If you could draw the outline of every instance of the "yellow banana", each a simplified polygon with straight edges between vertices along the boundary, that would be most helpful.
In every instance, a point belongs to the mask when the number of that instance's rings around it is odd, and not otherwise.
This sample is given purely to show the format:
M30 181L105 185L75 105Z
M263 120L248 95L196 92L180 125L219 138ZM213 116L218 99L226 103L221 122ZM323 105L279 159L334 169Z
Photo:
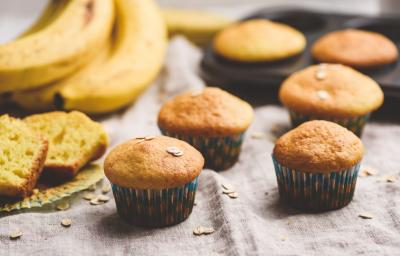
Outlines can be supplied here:
M75 71L89 61L100 47L108 38L112 26L114 15L113 0L70 0L60 13L51 24L30 35L25 36L14 41L0 46L0 93L4 92L15 91L38 87L50 82L61 78Z
M206 11L202 11L183 9L164 9L162 12L168 28L168 33L170 37L179 34L183 35L189 39L189 40L198 45L204 45L211 41L214 35L219 31L223 29L232 23L232 20L226 17Z
M65 6L68 0L50 0L48 4L40 16L31 27L30 27L25 31L18 36L18 38L22 38L30 35L39 31L49 25L61 12ZM11 103L12 101L12 93L2 93L4 94L0 94L0 106ZM29 102L30 98L28 98Z
M60 89L63 84L59 81L56 82L53 82L42 87L33 89L15 92L2 99L0 97L0 104L6 101L15 103L26 110L35 112L55 110L54 100L54 96ZM51 0L43 12L41 16L30 28L20 35L21 38L34 33L48 26L61 12L69 0ZM88 72L101 63L102 63L107 59L111 46L111 40L107 40L106 45L100 49L100 53L84 67L73 74L62 80L63 81L72 81L78 77Z
M125 106L134 100L151 82L155 78L162 66L166 47L166 29L164 21L156 4L153 0L115 0L116 6L117 17L115 45L110 57L104 64L96 68L93 72L71 82L64 83L56 97L58 105L68 110L76 109L88 113L104 113L116 110Z
M28 36L41 30L46 27L51 23L61 14L64 9L64 8L68 2L68 0L50 0L47 5L46 7L38 19L34 24L21 34L17 38L22 38Z
M13 93L11 97L10 96L10 101L14 102L21 107L29 111L37 112L55 110L56 108L54 104L54 95L59 92L62 87L68 84L73 84L75 81L80 79L91 73L98 67L104 63L108 58L111 50L112 44L111 40L108 40L106 45L100 49L98 55L85 66L70 76L60 81L54 82L49 84L44 87L37 88Z

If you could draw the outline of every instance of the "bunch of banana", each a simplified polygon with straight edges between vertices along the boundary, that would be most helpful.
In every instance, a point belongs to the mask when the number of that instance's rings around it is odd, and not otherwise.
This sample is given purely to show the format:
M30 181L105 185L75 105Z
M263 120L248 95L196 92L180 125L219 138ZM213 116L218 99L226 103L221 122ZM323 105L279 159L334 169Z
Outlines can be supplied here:
M67 1L63 1L50 1L49 3L43 12L42 16L29 28L24 32L20 34L18 38L22 38L30 35L34 33L39 31L48 25L58 16L65 5L66 5ZM44 98L50 98L47 96L31 95L34 97L26 97L27 103L24 102L23 106L30 110L34 111L41 110L48 110L52 109L52 100L48 100L45 102L43 102L39 99ZM11 98L19 92L7 92L5 93L0 93L0 107L16 101ZM20 91L23 96L25 91ZM25 97L21 100L25 101Z
M75 80L81 79L88 74L95 72L96 68L102 65L108 59L111 48L111 40L109 40L99 51L98 55L91 60L88 64L78 71L70 76L60 81L54 82L42 87L30 90L17 92L13 93L10 98L9 101L17 103L20 106L29 111L38 112L54 110L56 109L55 102L55 96L60 90L64 86L68 84L73 84Z
M49 25L55 18L59 16L62 10L63 10L67 3L67 1L62 0L56 1L58 0L51 0L43 12L41 16L31 27L21 34L18 38L22 38L26 36L28 36L34 33L39 31Z
M91 0L57 0L50 4L63 7L47 17L41 20L25 35L13 41L0 46L0 93L18 91L42 86L47 83L64 77L75 71L87 63L94 55L102 44L106 41L109 36L112 25L114 15L113 4L112 0L103 0L99 1ZM47 25L43 27L42 23Z
M11 95L4 94L2 98L0 98L0 103L7 103L14 102L26 109L32 111L47 111L55 109L54 100L54 96L60 88L60 83L54 82L56 83L50 83L38 88L27 90L13 92ZM28 29L18 37L21 38L28 36L46 27L61 13L67 2L63 0L51 0L43 12L41 17ZM99 50L100 54L94 57L94 60L90 60L88 64L64 80L70 79L80 74L84 74L87 70L91 68L105 59L110 47L110 40L105 40L105 48L101 47Z
M58 103L65 109L77 109L89 113L103 113L118 109L133 101L150 83L157 75L163 64L164 56L166 48L166 28L162 17L157 5L151 0L116 0L117 19L116 22L116 32L114 46L109 57L105 63L89 74L66 85L61 88L57 95Z
M67 110L74 109L93 114L110 112L125 106L134 100L150 83L157 75L162 66L166 47L166 30L163 18L156 4L151 0L115 0L116 18L114 25L114 31L106 41L103 40L101 50L97 49L97 56L90 59L86 65L73 74L56 81L50 82L39 88L15 92L11 97L14 102L31 111L42 111L54 108L55 103L60 107ZM30 29L34 31L53 18L42 18ZM96 2L109 1L107 0L97 0Z

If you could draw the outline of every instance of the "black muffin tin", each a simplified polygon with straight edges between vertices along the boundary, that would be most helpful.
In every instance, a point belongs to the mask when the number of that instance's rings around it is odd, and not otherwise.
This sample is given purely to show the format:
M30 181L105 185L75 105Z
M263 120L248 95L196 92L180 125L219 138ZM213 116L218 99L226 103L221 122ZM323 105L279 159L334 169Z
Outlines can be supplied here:
M307 41L307 46L304 52L299 55L283 61L268 63L243 63L235 62L224 59L216 54L210 45L205 49L204 56L201 62L201 75L208 85L214 85L230 90L239 94L245 94L249 92L253 92L257 95L272 99L277 99L277 92L282 81L292 73L315 63L311 56L310 49L315 40L328 32L346 28L355 28L378 32L385 35L395 42L398 48L400 48L400 17L372 17L344 14L323 13L311 10L279 8L268 8L259 11L245 18L246 19L263 18L287 24L296 28L305 34ZM359 70L374 79L380 84L385 94L385 98L386 102L395 102L400 103L400 59L395 63L378 68Z

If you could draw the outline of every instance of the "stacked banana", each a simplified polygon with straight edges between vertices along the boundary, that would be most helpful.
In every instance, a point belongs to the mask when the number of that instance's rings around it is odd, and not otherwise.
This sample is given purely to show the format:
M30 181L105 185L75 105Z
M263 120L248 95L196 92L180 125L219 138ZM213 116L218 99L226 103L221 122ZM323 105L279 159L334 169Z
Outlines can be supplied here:
M167 41L165 23L156 4L151 0L52 0L37 22L17 39L4 45L0 45L0 94L9 95L10 100L31 111L43 111L53 109L57 107L69 110L75 109L88 113L95 114L111 112L127 105L135 99L151 82L156 76L162 66Z

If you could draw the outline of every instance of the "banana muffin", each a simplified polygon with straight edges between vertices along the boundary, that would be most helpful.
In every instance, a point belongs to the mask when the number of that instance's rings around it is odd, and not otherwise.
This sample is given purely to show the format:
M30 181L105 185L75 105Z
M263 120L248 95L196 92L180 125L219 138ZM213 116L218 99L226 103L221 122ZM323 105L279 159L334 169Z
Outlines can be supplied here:
M227 59L242 62L262 62L283 60L299 54L305 49L306 43L305 36L299 31L289 26L284 24L263 19L255 19L236 23L219 32L215 38L213 44L214 49L216 53Z
M164 136L147 136L135 138L114 148L105 159L104 166L105 174L112 184L112 188L118 212L121 217L132 224L143 226L161 227L176 224L185 220L191 214L198 182L198 177L204 165L204 159L198 151L187 143L177 139Z
M361 159L362 159L364 151L363 145L360 139L344 127L328 121L316 120L307 122L292 130L285 134L277 140L273 153L273 158L280 196L292 206L304 209L317 211L337 209L346 205L352 200L354 192Z
M178 138L188 142L200 151L206 160L206 167L217 171L226 169L232 166L237 160L239 156L244 134L251 123L253 118L253 109L248 103L218 88L212 87L208 87L201 91L187 92L179 95L164 104L161 109L158 115L158 125L162 133L165 135Z
M395 44L390 39L383 35L375 32L366 31L355 29L346 29L328 33L316 41L312 47L312 54L315 59L321 62L332 63L338 63L358 68L368 68L380 66L394 62L398 59L398 50Z
M382 105L384 97L382 90L376 82L367 76L360 73L349 67L338 64L320 64L308 67L293 74L284 81L280 89L279 96L280 100L289 110L293 126L297 126L303 122L310 120L319 119L332 121L342 125L360 136L363 128L371 113Z

